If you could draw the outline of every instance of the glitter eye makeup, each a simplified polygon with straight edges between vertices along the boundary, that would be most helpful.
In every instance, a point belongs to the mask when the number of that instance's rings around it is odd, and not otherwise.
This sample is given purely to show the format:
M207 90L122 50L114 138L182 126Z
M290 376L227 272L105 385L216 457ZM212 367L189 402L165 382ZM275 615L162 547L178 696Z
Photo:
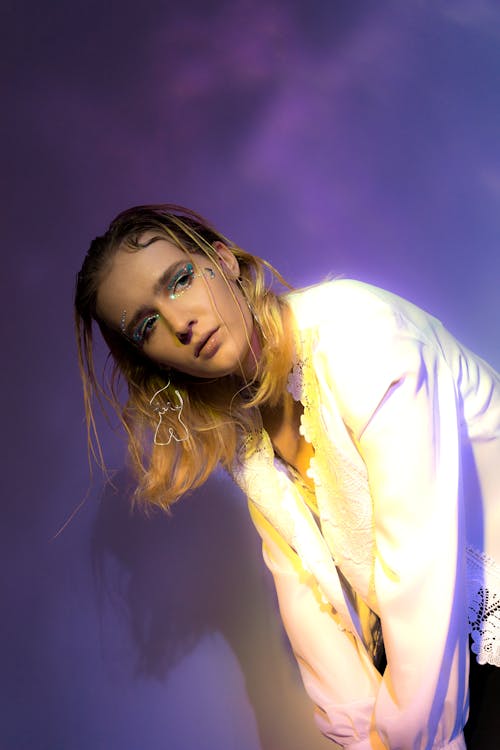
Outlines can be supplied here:
M193 264L189 262L177 272L167 286L168 294L169 298L174 299L178 298L181 295L190 287L191 283L194 278L204 276L211 279L215 278L215 272L210 268L206 267L200 272L195 272Z
M174 276L167 286L168 295L171 299L175 299L185 292L189 287L194 277L198 275L194 271L194 266L191 262L185 264Z
M159 313L155 313L155 314L145 317L135 329L133 332L131 337L133 342L141 346L146 342L160 316Z

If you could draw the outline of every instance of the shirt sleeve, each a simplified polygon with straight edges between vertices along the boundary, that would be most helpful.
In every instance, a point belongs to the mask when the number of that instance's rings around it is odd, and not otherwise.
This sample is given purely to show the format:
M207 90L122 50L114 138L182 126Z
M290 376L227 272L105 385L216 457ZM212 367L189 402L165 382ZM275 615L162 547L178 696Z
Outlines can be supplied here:
M375 538L374 584L388 665L374 699L371 735L351 745L351 749L386 748L403 750L463 746L462 732L467 710L468 650L465 593L464 547L460 473L460 438L456 386L437 343L392 313L375 316L349 339L345 337L324 349L336 381L332 385L344 419L366 465L373 506Z
M263 540L263 557L274 578L281 618L297 661L306 690L315 705L315 720L323 734L343 746L360 741L369 734L374 702L381 676L373 666L365 649L351 633L343 628L332 607L323 601L311 577L302 567L298 556L279 536L254 505L250 501L249 505L252 518Z

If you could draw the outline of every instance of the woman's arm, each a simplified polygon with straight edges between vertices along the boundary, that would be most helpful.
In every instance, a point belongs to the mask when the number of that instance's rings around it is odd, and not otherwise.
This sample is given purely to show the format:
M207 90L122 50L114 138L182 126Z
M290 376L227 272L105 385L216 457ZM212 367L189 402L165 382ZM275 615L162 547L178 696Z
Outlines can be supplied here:
M373 666L367 652L357 638L342 627L331 606L322 601L311 575L302 568L299 558L277 534L251 501L249 505L252 518L263 540L263 558L274 577L281 617L301 672L305 688L316 706L315 718L321 732L344 747L369 735L374 702L381 676Z
M456 391L452 377L437 348L429 344L402 341L397 379L392 380L366 424L357 426L359 451L366 464L374 510L375 552L374 581L387 659L387 668L375 703L374 724L382 742L389 748L443 747L461 731L466 717L468 660L463 512L460 473L460 443Z
M333 397L366 465L373 506L375 543L374 584L388 664L374 704L373 727L381 747L407 749L440 748L459 736L466 717L468 661L465 572L465 550L460 458L459 398L455 381L438 345L439 323L408 304L410 319L406 318L405 302L391 304L356 290L355 305L344 307L346 323L340 329L324 328L320 343L319 364L328 373ZM359 744L359 748L377 747L374 739Z

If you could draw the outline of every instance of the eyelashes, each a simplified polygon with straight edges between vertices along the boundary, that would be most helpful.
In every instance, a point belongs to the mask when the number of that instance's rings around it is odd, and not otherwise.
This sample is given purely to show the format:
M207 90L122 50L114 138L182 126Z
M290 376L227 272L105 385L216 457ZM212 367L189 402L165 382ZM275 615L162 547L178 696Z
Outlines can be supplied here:
M185 292L190 286L195 275L193 264L188 262L177 272L167 286L168 295L170 299L175 299Z
M140 323L134 330L131 337L133 342L141 346L146 342L160 316L158 312L154 314L146 317Z

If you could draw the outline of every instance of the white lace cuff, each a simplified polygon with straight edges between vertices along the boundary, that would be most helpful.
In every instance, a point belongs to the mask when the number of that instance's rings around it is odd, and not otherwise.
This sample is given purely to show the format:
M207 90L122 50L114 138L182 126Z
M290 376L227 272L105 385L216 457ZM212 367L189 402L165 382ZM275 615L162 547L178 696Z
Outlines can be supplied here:
M472 547L467 547L468 618L472 644L471 649L476 655L478 664L489 664L500 667L500 565L489 556Z

